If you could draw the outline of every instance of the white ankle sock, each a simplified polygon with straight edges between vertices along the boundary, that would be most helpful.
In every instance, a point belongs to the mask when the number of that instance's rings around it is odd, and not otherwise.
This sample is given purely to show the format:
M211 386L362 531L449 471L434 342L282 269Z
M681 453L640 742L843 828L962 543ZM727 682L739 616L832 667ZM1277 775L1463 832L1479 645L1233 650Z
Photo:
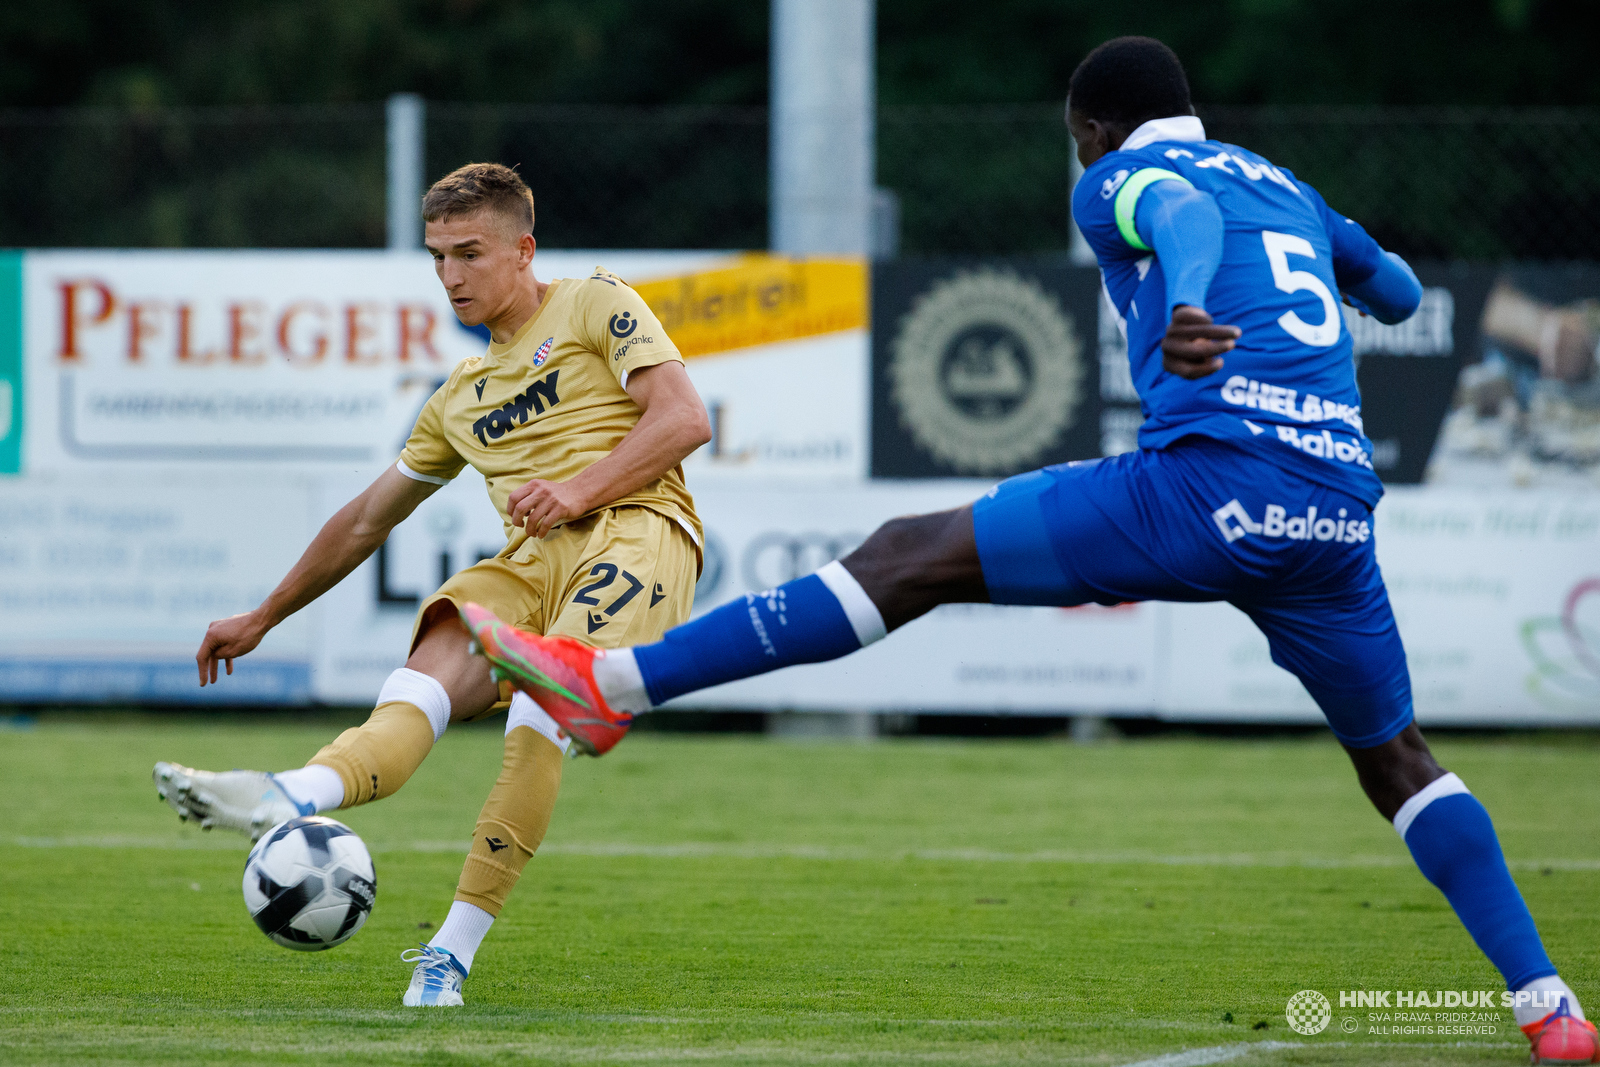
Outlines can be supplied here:
M467 902L454 901L447 918L429 944L450 951L462 966L470 972L476 951L495 920L488 912Z
M341 808L344 802L344 785L338 773L330 767L315 765L275 773L272 777L288 796L298 804L312 803L318 812Z
M1520 1027L1536 1022L1557 1009L1559 997L1565 997L1570 1014L1581 1020L1585 1017L1574 993L1558 976L1551 976L1533 980L1517 992L1539 994L1531 999L1516 995L1513 1010L1516 1023Z
M650 710L652 706L633 651L628 648L608 649L594 659L592 667L595 679L600 688L602 697L613 710L637 714Z

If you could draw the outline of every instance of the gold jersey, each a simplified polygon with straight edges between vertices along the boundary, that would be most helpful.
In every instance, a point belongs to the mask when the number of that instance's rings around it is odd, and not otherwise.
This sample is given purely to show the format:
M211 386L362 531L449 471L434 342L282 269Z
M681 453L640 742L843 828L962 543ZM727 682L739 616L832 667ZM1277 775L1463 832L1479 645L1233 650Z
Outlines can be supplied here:
M492 501L502 516L510 547L527 539L524 531L511 525L508 500L512 491L534 479L566 481L611 452L638 421L641 411L624 389L629 373L682 357L645 301L618 277L598 267L590 278L552 281L537 312L506 345L491 343L484 356L463 359L423 408L398 463L400 472L416 479L444 484L469 464L483 475ZM605 502L590 513L623 505L646 507L680 523L698 546L703 535L680 465L658 479L617 500Z

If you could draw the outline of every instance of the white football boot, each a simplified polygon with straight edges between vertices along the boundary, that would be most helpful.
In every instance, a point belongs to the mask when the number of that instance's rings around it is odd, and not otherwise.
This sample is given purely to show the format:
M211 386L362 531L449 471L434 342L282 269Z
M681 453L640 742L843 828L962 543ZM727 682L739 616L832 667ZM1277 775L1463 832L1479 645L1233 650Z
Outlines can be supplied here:
M403 997L403 1005L408 1007L427 1006L460 1006L464 1003L461 991L462 984L468 974L453 954L442 948L424 944L417 949L409 949L402 952L401 961L416 964L409 986Z
M212 772L159 761L154 767L153 774L159 797L167 802L184 821L197 820L204 831L220 827L247 834L253 842L273 826L297 816L317 814L312 803L299 804L289 797L270 773L247 770Z

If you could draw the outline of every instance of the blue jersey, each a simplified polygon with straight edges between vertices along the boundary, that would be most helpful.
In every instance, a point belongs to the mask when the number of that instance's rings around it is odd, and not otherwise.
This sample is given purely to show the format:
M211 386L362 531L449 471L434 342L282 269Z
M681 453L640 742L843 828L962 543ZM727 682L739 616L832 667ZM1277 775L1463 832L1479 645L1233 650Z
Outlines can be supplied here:
M1190 434L1231 441L1270 462L1374 505L1383 491L1371 464L1372 447L1364 433L1350 337L1340 310L1339 290L1371 278L1384 252L1358 224L1331 211L1314 189L1247 149L1206 139L1198 118L1178 118L1146 123L1117 151L1110 152L1088 168L1073 193L1073 216L1098 260L1109 299L1123 320L1132 372L1144 416L1139 439L1143 448L1161 449ZM1220 372L1195 381L1164 372L1160 346L1169 322L1166 274L1136 225L1143 191L1159 181L1182 181L1214 198L1224 222L1223 256L1205 296L1205 309L1217 323L1238 326L1243 332Z

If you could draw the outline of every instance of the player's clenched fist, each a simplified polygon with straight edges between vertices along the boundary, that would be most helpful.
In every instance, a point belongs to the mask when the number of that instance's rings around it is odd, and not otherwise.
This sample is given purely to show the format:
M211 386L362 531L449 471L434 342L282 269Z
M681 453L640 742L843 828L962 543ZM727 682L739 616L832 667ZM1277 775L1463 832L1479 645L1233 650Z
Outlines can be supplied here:
M259 643L265 632L251 612L210 623L197 656L201 687L216 682L218 661L224 661L227 674L232 675L233 659L252 651Z
M524 528L530 536L542 538L557 526L585 514L590 508L589 503L572 483L534 479L511 493L508 501L513 525Z
M1232 349L1241 332L1238 327L1214 324L1210 315L1201 308L1181 304L1174 308L1167 332L1162 342L1163 367L1168 372L1190 380L1201 378L1220 370L1223 364L1221 354Z

